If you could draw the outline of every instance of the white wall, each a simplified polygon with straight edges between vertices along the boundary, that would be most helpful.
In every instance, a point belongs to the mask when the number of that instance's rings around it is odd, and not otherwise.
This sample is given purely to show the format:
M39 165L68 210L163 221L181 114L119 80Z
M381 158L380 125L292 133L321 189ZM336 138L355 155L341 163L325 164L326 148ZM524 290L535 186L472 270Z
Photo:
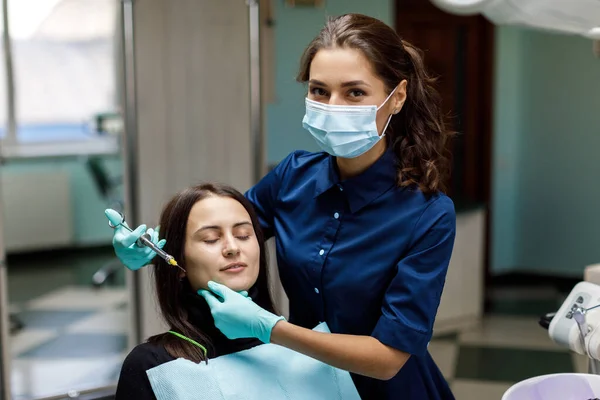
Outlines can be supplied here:
M134 185L138 194L136 208L140 220L150 225L157 223L163 204L176 192L188 186L207 180L225 182L245 192L252 184L252 154L250 142L249 75L249 10L245 2L238 0L143 0L135 3L135 35L137 79L138 171ZM149 268L141 272L143 289L140 312L143 318L141 338L164 330L156 312Z

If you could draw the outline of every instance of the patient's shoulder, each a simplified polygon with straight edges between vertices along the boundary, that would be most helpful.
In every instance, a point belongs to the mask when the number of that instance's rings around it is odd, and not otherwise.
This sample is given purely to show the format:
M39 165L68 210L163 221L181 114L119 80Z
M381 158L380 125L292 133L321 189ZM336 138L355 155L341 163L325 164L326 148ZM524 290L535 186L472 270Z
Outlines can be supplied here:
M123 365L123 369L132 369L145 371L152 368L167 362L174 360L174 358L168 353L163 345L147 342L136 346L128 355L124 361Z
M156 400L149 380L146 371L151 369L157 366L173 360L164 347L164 346L152 343L144 343L137 346L128 354L123 363L118 382L115 398L117 400L127 400L131 399L142 400Z

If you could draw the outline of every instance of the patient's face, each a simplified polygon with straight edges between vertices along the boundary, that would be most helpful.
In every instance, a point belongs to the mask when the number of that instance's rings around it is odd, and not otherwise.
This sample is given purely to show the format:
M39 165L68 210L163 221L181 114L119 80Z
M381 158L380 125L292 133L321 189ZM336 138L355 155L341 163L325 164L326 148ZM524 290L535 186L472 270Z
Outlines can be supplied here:
M188 219L185 248L185 265L189 281L194 290L206 289L209 280L223 284L236 291L247 290L256 282L259 272L260 249L249 214L239 202L227 197L211 196L198 202L193 206Z

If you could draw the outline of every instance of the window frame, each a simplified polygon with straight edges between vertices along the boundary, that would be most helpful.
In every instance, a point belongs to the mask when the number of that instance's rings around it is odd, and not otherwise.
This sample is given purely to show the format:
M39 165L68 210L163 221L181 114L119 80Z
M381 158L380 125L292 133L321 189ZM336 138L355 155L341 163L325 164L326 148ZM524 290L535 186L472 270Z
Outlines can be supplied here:
M100 135L83 139L77 139L69 141L56 139L28 142L20 141L18 135L18 121L16 109L16 93L19 89L15 87L14 59L13 54L13 40L9 20L9 0L1 0L4 12L2 13L3 27L1 34L3 44L1 49L5 66L4 76L0 77L6 81L6 121L0 121L4 126L6 131L5 137L0 140L0 159L15 159L71 156L102 155L113 155L120 152L119 137L123 132L117 136L113 134ZM115 85L117 80L115 76Z

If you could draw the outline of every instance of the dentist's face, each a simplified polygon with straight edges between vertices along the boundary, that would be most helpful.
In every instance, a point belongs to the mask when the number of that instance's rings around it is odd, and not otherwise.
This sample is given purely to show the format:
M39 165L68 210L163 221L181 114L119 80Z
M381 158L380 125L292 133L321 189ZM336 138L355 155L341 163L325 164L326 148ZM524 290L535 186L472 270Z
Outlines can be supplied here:
M308 93L308 98L325 104L336 105L368 105L383 106L377 113L376 122L380 135L390 116L400 111L406 99L406 80L400 82L393 95L388 100L388 96L393 88L386 88L385 83L375 72L371 63L360 50L349 48L320 49L315 55L310 66Z
M256 282L259 272L260 249L249 214L239 202L227 197L220 197L213 195L198 202L193 206L188 218L184 252L185 256L185 264L188 280L194 290L207 289L208 280L212 280L225 285L236 291L248 290Z

